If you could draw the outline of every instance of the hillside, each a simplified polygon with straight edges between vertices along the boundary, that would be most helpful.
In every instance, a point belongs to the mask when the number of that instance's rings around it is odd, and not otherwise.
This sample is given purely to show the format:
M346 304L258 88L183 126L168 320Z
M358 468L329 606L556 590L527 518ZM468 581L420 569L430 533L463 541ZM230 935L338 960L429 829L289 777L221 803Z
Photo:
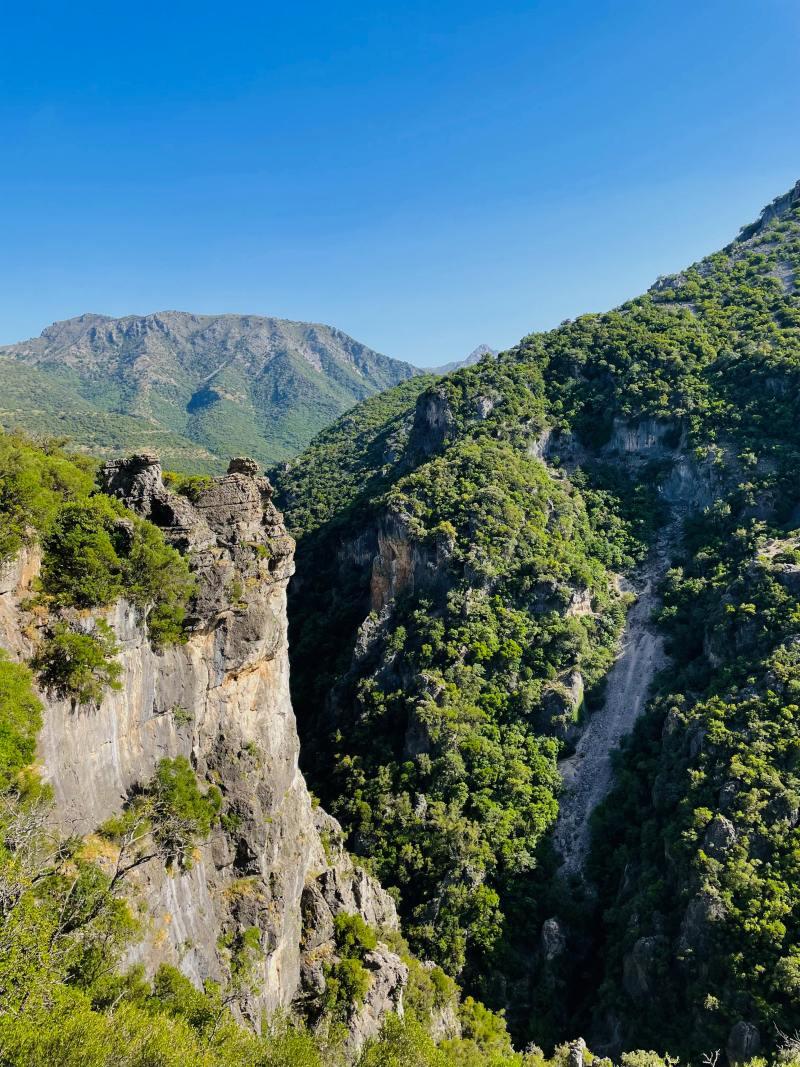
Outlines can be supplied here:
M800 529L800 294L800 183L726 247L612 312L580 318L431 384L416 382L357 408L275 476L289 527L298 537L298 573L289 597L293 692L311 785L344 824L350 846L395 893L411 944L507 1013L518 1039L548 1042L586 1026L600 1048L614 1055L632 1043L693 1059L719 1048L733 1064L776 1049L800 1028L797 723ZM619 756L612 746L638 720ZM604 747L587 760L584 737Z
M218 477L166 474L149 451L104 463L0 432L0 1059L11 1067L179 1067L394 1067L611 1067L669 1067L680 1062L793 1067L800 1061L800 339L800 182L726 247L610 313L584 316L446 376L417 375L356 405L266 478L241 455ZM93 362L75 325L61 338L82 374ZM146 378L172 364L141 356Z
M34 433L69 436L76 445L102 457L141 447L155 448L172 468L189 471L222 471L228 456L244 451L266 464L297 454L319 430L360 400L415 375L415 368L376 353L338 330L322 325L240 315L200 316L170 311L116 319L90 314L51 325L37 338L0 349L0 376L3 385L0 424Z
M50 444L46 451L23 438L0 433L0 1016L0 1058L10 1067L305 1067L377 1067L402 1061L424 1067L546 1067L513 1051L503 1020L468 998L438 969L414 959L399 929L394 901L344 850L340 827L310 796L297 766L298 741L289 697L285 597L295 549L253 460L237 457L224 477L178 480L179 492L165 485L156 457L146 453L105 464L95 481L92 463Z

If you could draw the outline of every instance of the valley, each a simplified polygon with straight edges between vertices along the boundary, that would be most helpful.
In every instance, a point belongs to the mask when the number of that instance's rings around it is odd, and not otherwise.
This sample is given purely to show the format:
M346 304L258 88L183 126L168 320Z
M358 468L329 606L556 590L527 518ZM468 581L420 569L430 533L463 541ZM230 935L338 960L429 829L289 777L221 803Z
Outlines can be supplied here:
M444 374L419 374L326 327L252 317L163 315L69 320L0 355L6 411L27 414L27 431L0 433L0 913L0 1058L8 1065L93 1063L262 1067L667 1067L674 1062L794 1065L800 1017L800 299L800 184L777 199L729 245L606 314L585 314ZM59 401L97 435L66 443L49 407Z

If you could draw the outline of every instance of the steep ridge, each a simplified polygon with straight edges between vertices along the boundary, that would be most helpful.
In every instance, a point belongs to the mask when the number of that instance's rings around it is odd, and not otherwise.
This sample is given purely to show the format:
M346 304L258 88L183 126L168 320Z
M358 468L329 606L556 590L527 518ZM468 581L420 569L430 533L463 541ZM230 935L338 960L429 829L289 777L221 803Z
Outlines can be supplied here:
M479 345L468 354L464 359L452 361L440 366L436 367L434 372L442 375L450 373L465 366L470 366L487 357L492 358L498 354L497 350L484 343Z
M180 470L220 472L230 455L243 450L268 464L298 453L318 431L358 401L415 375L416 368L381 355L331 326L246 315L199 315L167 311L148 315L119 318L88 314L48 326L39 337L0 349L0 372L4 385L0 422L5 426L42 434L64 434L96 455L107 456L146 446L158 450L165 462Z
M742 1060L742 1034L765 1033L772 1020L796 1029L796 1012L775 982L742 973L735 940L749 937L746 915L759 911L750 891L773 900L781 921L751 920L759 932L748 949L761 966L789 975L800 908L788 874L792 844L777 816L756 818L743 802L735 817L759 839L731 823L723 760L756 760L714 717L720 699L741 720L753 692L774 693L778 654L782 687L796 684L786 642L795 630L786 568L794 565L800 414L800 183L727 247L606 315L586 315L426 387L417 398L386 394L392 422L381 424L359 407L275 478L291 529L300 534L299 555L319 562L315 587L295 587L289 621L295 629L293 686L310 777L344 824L352 849L377 858L382 874L397 872L401 911L414 940L507 1010L520 1036L556 1039L570 1018L591 1020L601 1044L612 1053L632 1041L697 1057L705 1048L727 1047L731 1063ZM534 520L535 499L547 499L558 541L582 556L572 575L601 563L606 573L569 586L554 544L539 532L535 567L516 570L522 527ZM496 827L512 825L521 805L512 790L523 773L543 804L535 835L510 847L530 861L510 873ZM771 811L784 811L797 782L778 744L755 774ZM611 573L626 575L641 595L629 614L627 648L608 676L623 614L610 586ZM561 792L564 812L558 825L557 758L572 744L594 756L561 764L578 788ZM494 750L483 735L489 723L495 740L508 728L532 734L527 753ZM590 891L565 892L551 830L555 825L572 873L580 869ZM763 738L780 726L772 697L761 695L754 731ZM587 514L590 529L564 528L560 488ZM759 545L770 538L781 545L780 578L762 563ZM574 634L570 655L552 655L549 625ZM461 881L476 912L460 912L451 887ZM456 855L461 840L481 842L481 857ZM358 457L343 460L340 444L356 433ZM510 788L493 795L487 763ZM518 474L526 487L524 503L509 486ZM612 763L621 777L604 803ZM774 886L759 865L784 872ZM713 761L715 788L700 788ZM484 632L470 629L473 603ZM584 625L594 662L577 636ZM433 845L448 840L446 859ZM664 655L672 669L658 678Z

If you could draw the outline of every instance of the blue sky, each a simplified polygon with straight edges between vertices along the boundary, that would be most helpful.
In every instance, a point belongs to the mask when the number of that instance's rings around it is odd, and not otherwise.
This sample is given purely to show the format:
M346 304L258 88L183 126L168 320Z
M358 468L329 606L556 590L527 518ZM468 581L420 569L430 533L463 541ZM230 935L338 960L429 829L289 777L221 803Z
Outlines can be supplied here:
M799 0L592 0L534 2L256 3L21 4L4 4L0 49L0 344L36 334L51 321L89 311L118 315L174 308L199 312L249 312L333 323L380 351L424 365L460 358L481 341L505 348L526 333L582 312L610 307L643 290L651 281L726 243L763 205L800 178L797 77L800 61Z

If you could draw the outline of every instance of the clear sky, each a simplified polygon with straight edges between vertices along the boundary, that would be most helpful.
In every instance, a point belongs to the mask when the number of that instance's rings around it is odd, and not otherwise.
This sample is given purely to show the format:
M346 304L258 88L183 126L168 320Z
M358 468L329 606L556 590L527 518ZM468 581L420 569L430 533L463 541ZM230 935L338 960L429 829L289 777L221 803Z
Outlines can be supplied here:
M355 2L108 3L7 0L0 19L0 343L31 337L52 321L90 311L118 315L168 309L266 314L333 323L379 351L423 365L459 358L481 342L505 348L524 334L586 311L606 309L643 290L651 281L726 243L763 205L800 178L800 2L796 0L493 0L406 0L398 4Z

